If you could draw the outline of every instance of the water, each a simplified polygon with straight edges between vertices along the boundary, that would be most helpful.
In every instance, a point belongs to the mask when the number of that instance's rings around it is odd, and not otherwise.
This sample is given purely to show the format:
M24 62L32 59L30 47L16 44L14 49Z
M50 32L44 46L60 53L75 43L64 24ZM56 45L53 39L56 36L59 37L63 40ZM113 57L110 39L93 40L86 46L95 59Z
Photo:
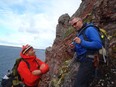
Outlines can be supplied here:
M21 50L21 48L17 47L4 46L0 46L0 83L2 78L5 74L5 72L6 74L8 70L11 70L15 62L16 58L19 58L20 57L19 54ZM37 57L39 57L43 62L45 59L45 50L41 49L36 49L36 53Z

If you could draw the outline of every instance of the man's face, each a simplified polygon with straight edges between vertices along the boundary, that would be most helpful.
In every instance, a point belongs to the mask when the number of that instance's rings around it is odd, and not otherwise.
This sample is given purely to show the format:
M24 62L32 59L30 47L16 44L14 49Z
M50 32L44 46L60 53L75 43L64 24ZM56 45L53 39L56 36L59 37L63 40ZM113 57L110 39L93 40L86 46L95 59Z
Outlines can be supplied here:
M80 18L75 18L71 21L71 25L77 30L79 30L82 26L82 22Z
M32 48L26 53L30 56L37 56L35 54L35 50Z

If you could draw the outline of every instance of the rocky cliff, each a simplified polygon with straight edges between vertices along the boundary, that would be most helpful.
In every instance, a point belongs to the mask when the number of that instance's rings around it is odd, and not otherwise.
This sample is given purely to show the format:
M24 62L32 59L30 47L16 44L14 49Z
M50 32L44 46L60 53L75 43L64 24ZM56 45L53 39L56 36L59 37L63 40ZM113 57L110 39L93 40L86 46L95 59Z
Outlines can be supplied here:
M43 79L41 83L41 87L72 87L74 74L78 71L78 65L76 64L71 68L67 68L71 59L73 58L74 53L72 52L71 51L68 45L71 43L76 34L75 30L69 25L70 16L69 16L68 13L61 15L58 20L58 23L56 27L56 39L55 39L52 47L48 47L46 50L46 61L49 65L50 66L50 70L47 74L42 77ZM111 60L115 61L116 59L116 0L82 0L82 4L81 2L79 9L71 16L78 16L82 18L84 22L92 22L96 24L96 25L105 29L110 36L110 40L109 53ZM116 75L114 74L116 73L115 71L112 75L110 71L115 69L113 66L114 65L115 67L115 63L114 61L113 65L109 65L109 68L108 68L103 71L105 76L101 79L98 81L94 81L96 82L92 84L91 87L115 87L116 83L116 82L114 79ZM101 68L106 68L106 66L105 66ZM70 72L73 71L75 72ZM109 75L110 73L110 76L107 75ZM72 75L73 73L73 77ZM106 82L107 80L107 84ZM111 79L108 79L109 78Z

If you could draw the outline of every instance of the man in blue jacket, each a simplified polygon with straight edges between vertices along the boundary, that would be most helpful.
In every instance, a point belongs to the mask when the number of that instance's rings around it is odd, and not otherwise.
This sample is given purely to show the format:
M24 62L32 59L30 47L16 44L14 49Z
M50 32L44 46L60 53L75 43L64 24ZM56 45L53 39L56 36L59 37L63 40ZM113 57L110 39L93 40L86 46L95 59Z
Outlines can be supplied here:
M70 21L69 23L75 28L78 32L76 36L73 40L73 42L70 46L75 50L77 57L77 59L80 63L79 69L77 74L76 79L74 83L74 86L72 87L89 87L93 74L95 70L95 68L93 62L95 57L94 56L98 51L98 50L102 48L102 43L99 33L95 27L89 26L91 24L83 23L83 22L81 18L77 17L73 17ZM86 35L86 39L85 37Z

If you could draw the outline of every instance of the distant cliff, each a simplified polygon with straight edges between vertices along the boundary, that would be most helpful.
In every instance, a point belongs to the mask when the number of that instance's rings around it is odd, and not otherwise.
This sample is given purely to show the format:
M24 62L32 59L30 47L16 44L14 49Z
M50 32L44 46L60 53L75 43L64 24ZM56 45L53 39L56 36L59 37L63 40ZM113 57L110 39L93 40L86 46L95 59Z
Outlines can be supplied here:
M49 65L50 66L50 70L47 74L42 77L43 79L41 83L41 87L71 87L71 85L72 83L68 81L67 83L66 83L66 79L71 79L68 76L67 78L65 77L67 76L62 73L70 72L70 70L66 69L66 66L70 59L72 59L73 55L73 52L71 52L68 46L70 42L71 43L73 38L74 38L76 33L74 29L69 25L69 21L70 17L67 12L66 14L61 15L58 20L58 23L56 27L56 37L55 39L52 47L48 47L46 50L46 61ZM109 54L111 58L115 61L116 59L116 23L116 0L82 0L82 4L81 2L79 9L71 16L78 16L84 19L83 20L83 21L88 22L93 22L98 26L103 28L106 29L106 30L111 37L110 44L112 44L110 48L110 54ZM113 73L112 77L110 77L112 81L107 84L101 83L101 85L98 84L98 82L97 80L93 87L114 87L115 83L116 84L113 77L114 75ZM106 71L106 75L108 75L109 72L113 66L111 64L111 67L109 67L109 70L104 70ZM64 85L65 84L63 83L68 84L68 86ZM63 66L65 67L62 67Z

